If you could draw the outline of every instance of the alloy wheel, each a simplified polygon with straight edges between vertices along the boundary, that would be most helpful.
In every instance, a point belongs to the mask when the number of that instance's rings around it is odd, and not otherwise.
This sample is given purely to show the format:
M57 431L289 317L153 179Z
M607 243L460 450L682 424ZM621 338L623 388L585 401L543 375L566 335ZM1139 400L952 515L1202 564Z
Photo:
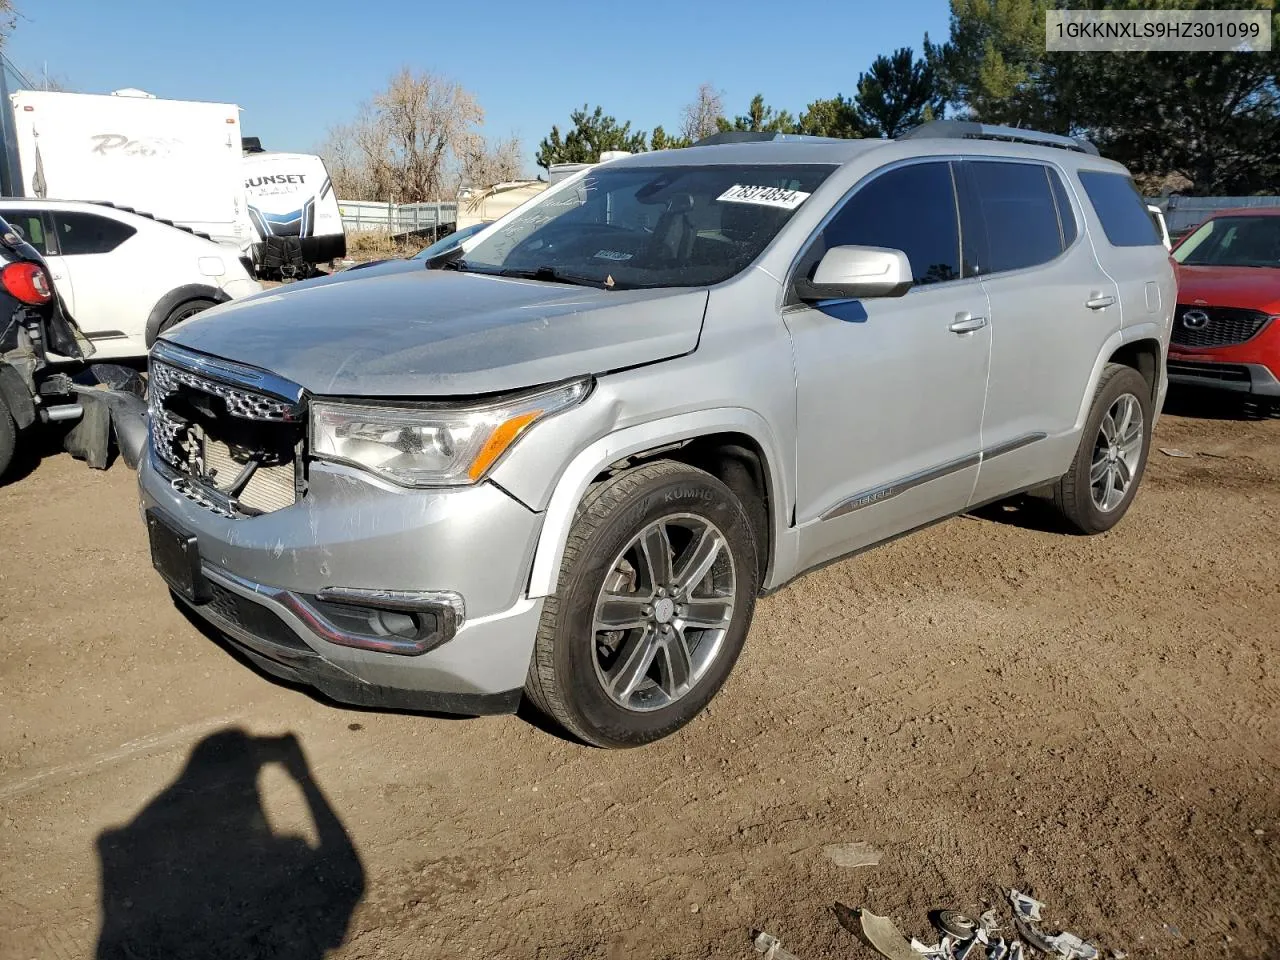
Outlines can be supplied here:
M1134 395L1126 393L1117 398L1103 418L1096 438L1090 472L1090 483L1092 500L1097 509L1105 513L1113 511L1122 503L1133 484L1141 461L1145 437L1143 413L1140 401Z
M613 562L595 602L592 643L596 676L609 699L625 709L642 712L661 709L684 697L705 675L715 661L733 618L737 580L732 554L724 533L707 518L691 514L673 514L648 523L628 544Z

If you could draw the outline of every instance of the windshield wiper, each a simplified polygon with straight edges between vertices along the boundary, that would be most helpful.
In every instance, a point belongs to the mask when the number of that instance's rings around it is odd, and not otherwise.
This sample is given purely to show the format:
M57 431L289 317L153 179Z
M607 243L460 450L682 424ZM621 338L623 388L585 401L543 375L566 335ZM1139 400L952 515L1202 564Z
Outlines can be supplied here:
M466 264L461 255L463 251L462 246L458 245L426 259L425 263L426 269L450 269L464 271L468 269Z
M601 289L613 289L617 287L611 276L603 279L566 273L545 264L534 269L504 269L497 272L501 276L512 277L585 286Z

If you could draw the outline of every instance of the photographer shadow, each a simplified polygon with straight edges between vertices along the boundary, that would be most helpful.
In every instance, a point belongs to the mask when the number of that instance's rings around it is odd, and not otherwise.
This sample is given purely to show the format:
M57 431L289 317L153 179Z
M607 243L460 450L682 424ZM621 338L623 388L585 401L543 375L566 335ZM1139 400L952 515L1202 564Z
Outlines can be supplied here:
M349 835L313 778L298 741L292 734L281 737L255 737L236 727L211 734L194 747L181 774L125 826L104 831L97 840L101 867L102 917L96 960L159 960L163 958L257 958L277 960L319 960L344 941L352 913L365 892L365 871ZM277 763L302 791L318 842L273 832L264 810L258 782L262 769Z

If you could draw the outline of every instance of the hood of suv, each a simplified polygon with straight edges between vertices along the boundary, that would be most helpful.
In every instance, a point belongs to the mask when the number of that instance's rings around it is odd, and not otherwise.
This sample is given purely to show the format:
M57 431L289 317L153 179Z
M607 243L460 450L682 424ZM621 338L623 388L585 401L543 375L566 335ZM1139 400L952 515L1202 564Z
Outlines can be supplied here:
M509 391L666 359L691 352L696 347L707 300L706 290L609 290L437 270L419 270L333 284L269 291L207 310L166 333L164 338L189 349L268 370L320 395L422 397L465 396Z
M1191 266L1178 264L1176 271L1178 286L1178 302L1186 304L1200 304L1254 309L1271 314L1280 313L1280 268L1224 266Z

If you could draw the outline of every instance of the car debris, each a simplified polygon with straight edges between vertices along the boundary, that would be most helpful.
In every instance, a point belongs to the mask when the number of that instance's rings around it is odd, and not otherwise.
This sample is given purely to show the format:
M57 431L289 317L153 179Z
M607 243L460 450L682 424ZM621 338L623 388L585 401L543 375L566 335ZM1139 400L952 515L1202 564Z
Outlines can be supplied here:
M796 956L783 948L781 940L763 931L754 931L753 942L756 952L762 955L765 960L800 960Z
M1067 932L1061 932L1047 940L1058 954L1068 960L1097 960L1099 953L1098 949L1075 935Z
M950 910L940 910L934 920L934 925L944 936L948 936L959 942L967 942L975 939L977 932L980 928L978 922L958 911Z
M1033 948L1047 954L1060 956L1066 960L1097 960L1099 953L1098 949L1075 935L1064 931L1054 935L1045 934L1036 924L1042 920L1041 909L1044 904L1011 888L1008 898L1014 910L1015 927L1022 938Z
M858 909L857 913L862 934L868 943L883 955L893 960L920 960L921 954L930 955L914 947L919 941L908 941L890 918L874 914L865 909Z
M1009 900L1014 912L1015 919L1019 917L1039 922L1042 918L1041 911L1043 903L1028 896L1015 889L1011 889L1009 893Z
M1042 921L1044 903L1015 889L1009 889L1008 899L1013 912L1017 938L1007 939L997 932L1000 928L997 911L994 907L983 912L977 920L961 911L946 909L931 913L932 923L942 937L937 944L927 944L914 937L908 940L888 917L876 915L863 908L852 909L837 902L834 909L841 925L862 939L888 960L1026 960L1028 949L1064 960L1100 960L1101 954L1097 947L1070 932L1045 933L1037 924Z
M825 857L833 862L836 866L845 868L867 866L875 866L879 864L882 856L881 852L869 843L862 841L853 842L823 846L823 852Z

